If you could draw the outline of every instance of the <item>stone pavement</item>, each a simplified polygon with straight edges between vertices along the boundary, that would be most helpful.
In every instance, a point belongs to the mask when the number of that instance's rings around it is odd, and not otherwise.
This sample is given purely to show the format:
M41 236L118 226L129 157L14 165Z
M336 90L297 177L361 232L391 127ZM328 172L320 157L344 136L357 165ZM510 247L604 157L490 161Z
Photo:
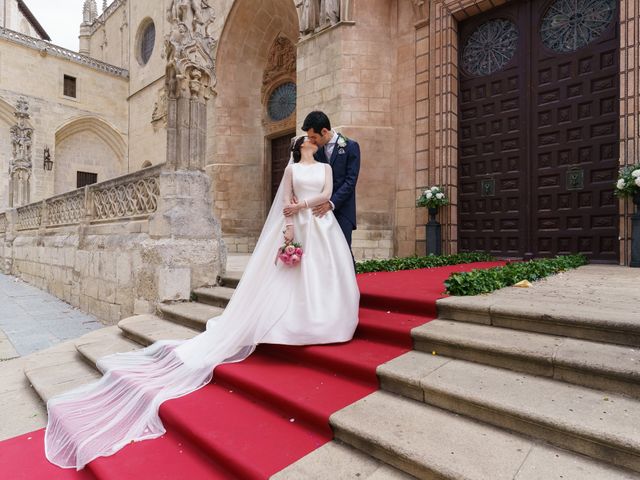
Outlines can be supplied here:
M505 288L488 295L465 297L450 297L438 301L438 309L440 317L448 317L448 309L470 309L476 314L484 314L489 324L491 315L516 314L543 317L561 316L570 321L574 317L609 323L613 326L621 322L635 323L640 325L640 269L611 265L602 265L592 264L577 269L561 273L533 283L531 288Z
M20 356L24 356L80 336L105 326L95 317L86 314L51 295L25 283L17 278L0 274L0 362Z

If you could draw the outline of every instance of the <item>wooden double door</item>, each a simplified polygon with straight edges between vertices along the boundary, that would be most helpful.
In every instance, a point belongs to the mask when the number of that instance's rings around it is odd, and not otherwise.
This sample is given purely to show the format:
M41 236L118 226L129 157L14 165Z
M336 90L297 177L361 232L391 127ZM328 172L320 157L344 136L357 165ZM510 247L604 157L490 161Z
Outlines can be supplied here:
M619 26L618 0L592 0L585 2L570 0L518 0L466 20L459 25L459 155L458 174L459 250L464 251L487 251L503 257L549 256L581 252L596 261L617 262L619 255L618 228L618 202L613 196L619 161Z

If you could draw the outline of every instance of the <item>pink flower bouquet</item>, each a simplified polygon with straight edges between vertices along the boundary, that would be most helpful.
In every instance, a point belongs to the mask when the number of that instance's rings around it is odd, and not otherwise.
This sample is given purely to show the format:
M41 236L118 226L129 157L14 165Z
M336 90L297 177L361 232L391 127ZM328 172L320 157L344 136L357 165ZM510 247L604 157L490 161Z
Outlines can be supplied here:
M278 259L284 264L288 266L295 266L299 264L304 254L301 244L294 242L290 243L286 243L278 249L276 263Z

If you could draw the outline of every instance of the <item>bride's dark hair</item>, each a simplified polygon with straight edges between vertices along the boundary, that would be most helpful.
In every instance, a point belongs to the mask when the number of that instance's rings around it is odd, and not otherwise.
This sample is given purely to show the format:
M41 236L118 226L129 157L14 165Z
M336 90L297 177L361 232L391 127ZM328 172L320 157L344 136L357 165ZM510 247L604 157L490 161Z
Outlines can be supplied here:
M306 138L305 136L301 136L295 141L291 149L292 154L294 163L296 163L300 162L301 158L301 147L304 142Z

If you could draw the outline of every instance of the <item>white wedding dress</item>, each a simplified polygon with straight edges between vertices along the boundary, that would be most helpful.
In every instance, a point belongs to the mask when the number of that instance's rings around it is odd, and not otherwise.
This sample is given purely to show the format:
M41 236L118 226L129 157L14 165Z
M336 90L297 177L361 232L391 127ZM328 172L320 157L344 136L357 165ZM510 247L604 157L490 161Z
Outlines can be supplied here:
M64 468L81 468L97 457L112 455L130 442L160 437L165 431L157 412L162 402L188 394L206 385L211 379L216 365L244 360L261 343L296 345L343 342L351 339L358 322L359 294L350 250L332 212L319 219L313 216L310 208L302 210L293 217L295 240L301 243L305 252L301 264L292 268L275 261L277 248L282 245L285 219L281 211L294 194L300 203L312 206L325 202L331 197L332 178L329 164L289 164L256 247L237 289L222 315L208 321L206 331L187 341L160 341L139 351L102 357L97 363L104 376L98 381L50 399L47 404L49 418L45 436L45 453L50 462Z

